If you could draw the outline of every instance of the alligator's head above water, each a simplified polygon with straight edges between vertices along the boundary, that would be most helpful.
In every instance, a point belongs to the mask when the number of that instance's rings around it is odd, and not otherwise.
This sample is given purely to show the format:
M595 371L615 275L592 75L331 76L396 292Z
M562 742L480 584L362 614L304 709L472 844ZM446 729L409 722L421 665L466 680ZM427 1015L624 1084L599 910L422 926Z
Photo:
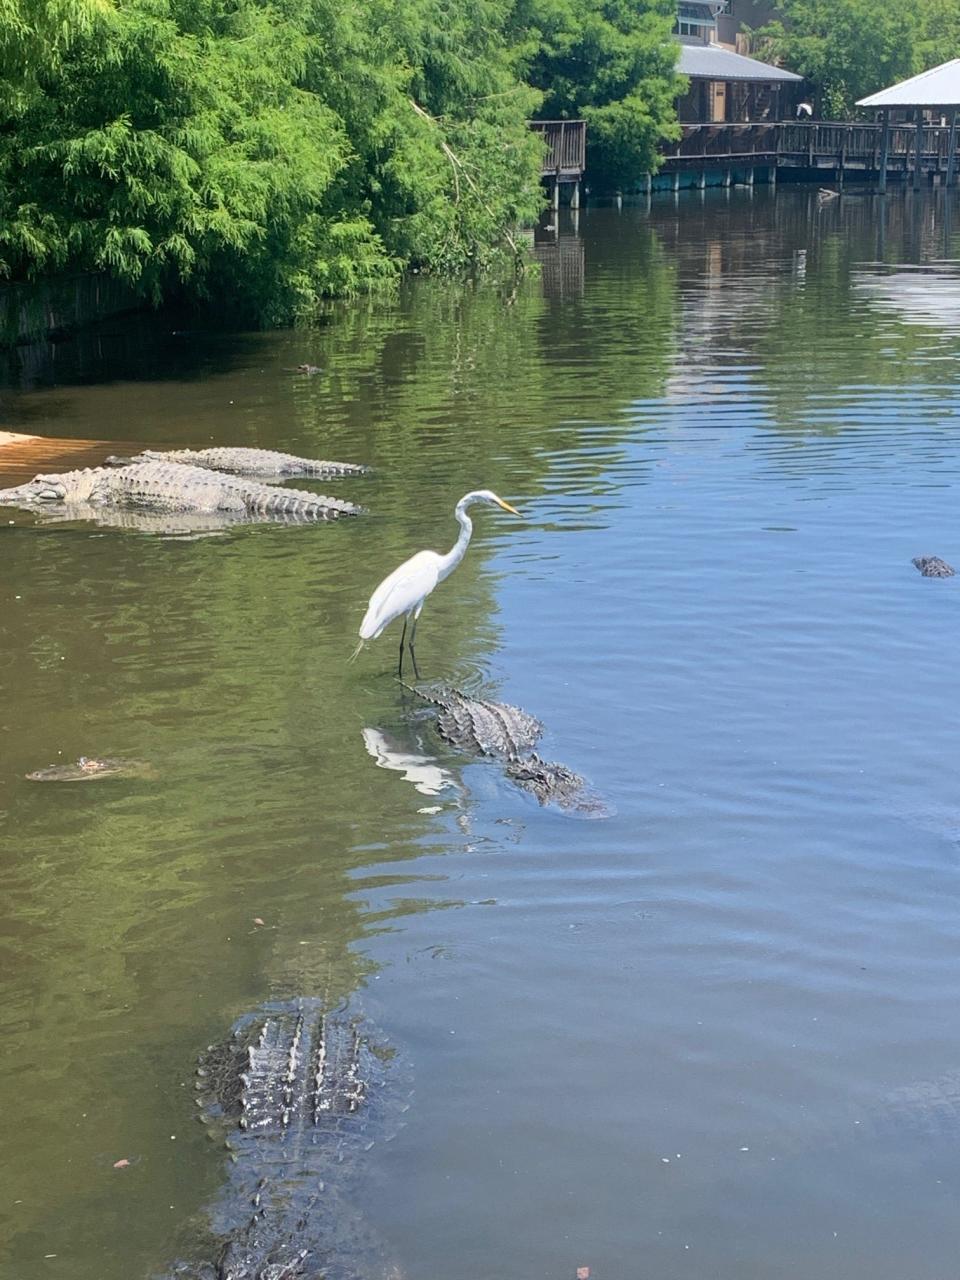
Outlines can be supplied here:
M37 475L31 480L21 485L6 489L0 489L0 505L25 506L41 506L47 503L63 502L67 494L67 488L61 475Z

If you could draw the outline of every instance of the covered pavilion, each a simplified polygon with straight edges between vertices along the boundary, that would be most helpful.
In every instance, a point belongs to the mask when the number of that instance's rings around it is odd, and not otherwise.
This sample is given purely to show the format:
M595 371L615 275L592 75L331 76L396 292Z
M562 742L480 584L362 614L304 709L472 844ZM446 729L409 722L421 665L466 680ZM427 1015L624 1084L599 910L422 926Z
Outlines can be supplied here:
M960 103L960 58L956 58L858 101L859 107L879 109L882 113L881 151L879 169L880 190L885 190L891 112L895 110L913 110L916 117L916 139L914 151L914 186L919 187L922 164L924 113L932 110L946 116L949 124L949 139L945 182L947 186L953 185L956 168L957 114Z

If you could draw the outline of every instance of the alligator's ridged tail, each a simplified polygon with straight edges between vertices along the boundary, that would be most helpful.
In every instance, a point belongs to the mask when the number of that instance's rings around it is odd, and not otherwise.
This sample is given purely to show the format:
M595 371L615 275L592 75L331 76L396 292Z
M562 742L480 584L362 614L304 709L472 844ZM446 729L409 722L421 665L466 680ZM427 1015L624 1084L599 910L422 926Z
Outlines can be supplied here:
M365 465L308 458L272 450L246 447L215 447L201 450L146 450L129 460L120 459L107 461L123 463L164 462L203 467L225 473L266 479L299 476L323 477L365 475L370 470Z

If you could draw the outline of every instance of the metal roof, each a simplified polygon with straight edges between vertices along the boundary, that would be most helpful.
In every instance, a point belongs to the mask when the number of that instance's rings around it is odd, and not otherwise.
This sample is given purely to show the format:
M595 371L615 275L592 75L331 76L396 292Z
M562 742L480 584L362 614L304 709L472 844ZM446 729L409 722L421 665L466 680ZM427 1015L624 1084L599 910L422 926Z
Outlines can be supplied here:
M681 48L677 70L688 77L725 81L782 82L800 82L804 77L775 66L733 52L717 45L697 45L683 44Z
M944 63L861 100L856 105L866 107L892 107L927 106L934 107L960 105L960 57Z

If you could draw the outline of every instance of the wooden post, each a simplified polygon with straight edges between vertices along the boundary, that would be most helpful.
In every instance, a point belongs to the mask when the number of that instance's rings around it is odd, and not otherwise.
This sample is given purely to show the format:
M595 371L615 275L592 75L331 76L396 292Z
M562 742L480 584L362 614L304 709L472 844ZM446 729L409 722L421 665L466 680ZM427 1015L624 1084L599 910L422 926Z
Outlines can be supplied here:
M917 192L920 188L923 145L923 109L918 107L916 111L916 122L914 156L913 189Z
M580 184L579 180L576 180L573 185L571 196L570 205L571 210L579 210L580 206Z
M957 131L957 106L951 108L949 120L949 133L947 163L945 182L946 187L949 188L954 184L955 170Z
M559 209L560 199L559 193L560 189L559 177L555 176L553 180L551 192L551 208L555 214Z
M698 171L696 179L696 186L698 190L704 190L706 183L706 169L702 169Z
M884 108L882 114L882 123L879 166L878 191L882 194L886 192L888 155L889 147L889 109Z
M680 188L680 171L676 169L672 175L671 186L671 190L676 193Z
M643 186L643 194L648 197L652 194L652 175L648 173L644 175Z

